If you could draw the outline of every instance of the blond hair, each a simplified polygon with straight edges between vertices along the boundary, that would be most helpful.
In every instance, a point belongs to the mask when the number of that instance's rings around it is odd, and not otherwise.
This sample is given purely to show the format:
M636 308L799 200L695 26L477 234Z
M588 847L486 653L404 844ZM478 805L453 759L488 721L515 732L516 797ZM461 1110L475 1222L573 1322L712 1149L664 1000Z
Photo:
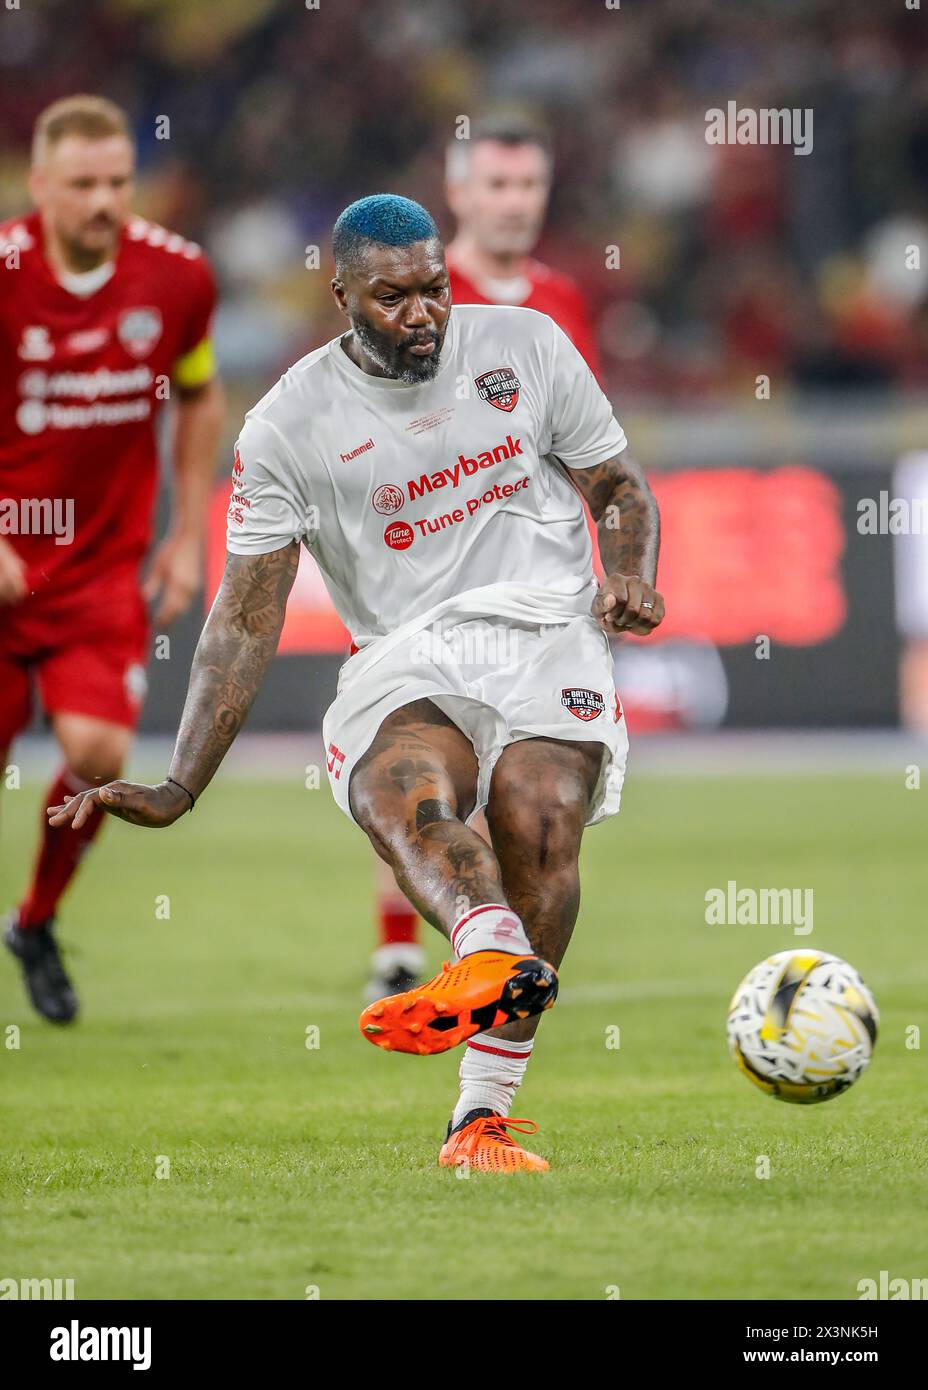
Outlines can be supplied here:
M112 101L100 96L81 94L59 99L41 112L35 124L32 147L32 165L40 165L51 148L68 135L76 135L96 141L118 135L133 141L127 114Z

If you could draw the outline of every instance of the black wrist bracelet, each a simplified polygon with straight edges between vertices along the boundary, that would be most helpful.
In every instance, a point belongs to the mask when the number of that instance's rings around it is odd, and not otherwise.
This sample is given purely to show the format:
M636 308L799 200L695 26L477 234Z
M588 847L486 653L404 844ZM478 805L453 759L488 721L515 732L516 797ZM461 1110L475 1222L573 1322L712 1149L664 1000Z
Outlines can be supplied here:
M194 796L190 793L188 789L172 777L168 776L164 780L177 786L189 797L191 805L189 809L192 811L196 803Z

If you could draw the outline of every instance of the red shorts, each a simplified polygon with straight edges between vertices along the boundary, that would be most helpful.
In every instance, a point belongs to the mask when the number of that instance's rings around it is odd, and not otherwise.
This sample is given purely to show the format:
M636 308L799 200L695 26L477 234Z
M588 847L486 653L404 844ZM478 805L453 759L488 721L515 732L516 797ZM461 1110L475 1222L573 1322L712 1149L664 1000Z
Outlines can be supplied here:
M36 595L13 605L0 607L0 750L6 749L31 718L33 681L37 686L41 706L47 714L66 712L82 714L134 728L140 715L146 690L145 670L149 630L147 608L133 576L131 583L121 579L60 596Z

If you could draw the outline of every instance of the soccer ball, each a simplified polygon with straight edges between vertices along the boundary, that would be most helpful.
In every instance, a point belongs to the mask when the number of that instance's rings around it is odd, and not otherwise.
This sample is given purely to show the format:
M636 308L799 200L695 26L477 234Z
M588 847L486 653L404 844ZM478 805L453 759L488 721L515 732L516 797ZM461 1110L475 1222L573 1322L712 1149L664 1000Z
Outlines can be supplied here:
M879 1015L873 996L859 975L846 961L821 951L788 950L770 956L752 969L736 990L729 1009L727 1027L730 1050L744 1075L769 1096L794 1103L809 1104L829 1099L848 1089L867 1068L876 1041Z

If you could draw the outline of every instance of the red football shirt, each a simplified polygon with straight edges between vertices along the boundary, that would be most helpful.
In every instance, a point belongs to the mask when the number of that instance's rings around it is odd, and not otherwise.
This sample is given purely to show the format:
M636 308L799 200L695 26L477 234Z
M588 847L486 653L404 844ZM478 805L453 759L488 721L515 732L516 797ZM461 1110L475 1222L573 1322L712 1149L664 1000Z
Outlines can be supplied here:
M130 219L121 233L112 276L94 293L80 297L59 284L43 254L40 218L35 213L0 225L0 532L24 559L34 599L137 575L151 538L157 475L156 419L179 361L207 339L215 303L215 279L198 246L137 216ZM73 519L73 538L68 540L67 507ZM53 517L57 535L48 533L48 517Z
M529 295L514 306L530 308L549 315L570 338L597 378L600 370L599 356L588 309L579 289L569 277L534 259L529 259L524 276L530 287ZM453 302L472 304L488 304L501 302L487 298L456 266L449 256L447 263Z

